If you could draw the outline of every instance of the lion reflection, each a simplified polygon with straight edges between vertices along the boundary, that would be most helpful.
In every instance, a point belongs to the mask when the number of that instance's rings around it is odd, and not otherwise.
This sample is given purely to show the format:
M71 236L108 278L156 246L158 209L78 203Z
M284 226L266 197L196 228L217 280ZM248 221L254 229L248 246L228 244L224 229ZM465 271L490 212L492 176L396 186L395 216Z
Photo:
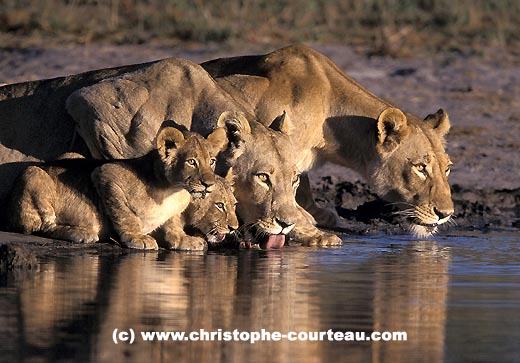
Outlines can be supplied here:
M21 353L27 361L36 362L52 359L105 362L157 361L204 362L251 361L251 357L261 357L263 361L290 361L313 362L328 360L386 362L424 361L431 362L442 361L444 352L449 253L437 248L434 242L408 244L385 253L373 253L366 258L332 260L333 255L315 250L242 251L230 254L123 253L119 256L88 255L69 259L54 259L43 265L41 271L20 283L18 310L3 316L16 316L17 326L15 330ZM140 337L140 331L197 331L201 329L208 331L259 331L263 329L285 333L291 331L355 330L366 331L408 331L408 342L291 342L284 340L277 342L178 342L166 341L144 342ZM137 335L135 344L113 344L112 335L115 328L122 330L134 329Z

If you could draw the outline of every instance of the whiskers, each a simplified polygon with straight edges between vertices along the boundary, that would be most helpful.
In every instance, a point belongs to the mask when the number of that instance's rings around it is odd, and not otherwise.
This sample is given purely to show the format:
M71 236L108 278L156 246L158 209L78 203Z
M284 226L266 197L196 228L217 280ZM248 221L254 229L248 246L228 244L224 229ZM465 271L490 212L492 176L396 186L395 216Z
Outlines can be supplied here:
M419 238L428 238L438 233L440 227L444 229L450 226L456 226L457 224L453 217L450 217L445 220L440 220L433 210L433 207L424 205L415 206L413 204L402 202L390 203L388 205L396 206L401 208L389 214L392 216L402 220L402 221L406 226L410 233Z
M437 233L438 229L437 227L427 227L417 224L410 224L409 226L408 224L408 229L415 237L423 239L431 237Z

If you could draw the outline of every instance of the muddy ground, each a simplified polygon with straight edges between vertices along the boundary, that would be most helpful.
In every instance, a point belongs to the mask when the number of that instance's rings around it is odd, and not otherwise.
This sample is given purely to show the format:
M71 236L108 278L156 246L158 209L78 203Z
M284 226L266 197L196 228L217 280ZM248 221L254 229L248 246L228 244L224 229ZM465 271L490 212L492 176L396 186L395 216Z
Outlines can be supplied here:
M488 49L478 54L457 51L433 55L423 53L411 58L401 59L374 57L369 58L347 47L315 45L316 49L328 56L348 74L369 90L404 110L423 117L441 107L448 112L452 125L448 138L447 150L454 164L450 178L456 209L455 225L449 230L520 228L520 55L499 49ZM82 47L78 46L13 49L0 48L0 83L12 83L67 75L95 69L148 61L172 56L186 58L198 62L219 57L266 52L275 48L260 47L237 50L222 49L215 46L203 48L175 49L164 47L138 46L90 45ZM312 172L311 177L316 199L320 204L336 207L342 218L343 233L399 233L403 230L389 219L387 208L354 173L334 165L326 165Z

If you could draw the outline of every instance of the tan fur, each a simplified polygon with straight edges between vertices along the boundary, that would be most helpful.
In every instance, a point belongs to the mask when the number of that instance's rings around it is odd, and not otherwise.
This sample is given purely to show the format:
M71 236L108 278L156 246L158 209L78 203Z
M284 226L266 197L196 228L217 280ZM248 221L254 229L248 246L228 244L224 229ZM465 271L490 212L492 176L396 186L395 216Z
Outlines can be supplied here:
M213 172L217 154L225 144L225 133L217 129L206 140L197 134L189 133L185 135L175 128L168 127L161 130L157 137L157 149L139 159L104 162L81 159L67 159L39 167L33 166L23 172L13 191L11 207L11 223L14 229L26 233L40 233L46 236L78 242L95 242L109 235L109 229L113 228L124 245L131 248L158 249L157 241L149 234L162 230L163 247L186 250L203 250L207 245L202 237L188 235L183 231L186 224L193 224L192 215L182 216L191 199L190 193L196 197L212 195L193 202L198 206L206 208L216 199L230 197L221 179L216 180ZM234 206L226 211L231 219L234 214ZM213 220L207 220L205 228L212 228Z
M261 122L267 125L277 115L284 111L294 124L288 134L294 148L291 158L301 171L306 171L326 161L342 165L355 170L365 177L381 197L401 207L402 213L413 225L412 230L419 235L428 235L440 224L447 222L453 213L453 206L447 177L450 161L444 149L444 137L449 128L448 116L441 110L421 120L394 107L367 91L347 76L331 61L321 54L305 46L290 46L265 55L219 59L201 64L218 83L240 103L249 107ZM304 189L298 192L298 202L315 216L320 225L334 225L336 221L335 214L319 208L314 203L306 179ZM426 173L416 174L417 166L425 164Z

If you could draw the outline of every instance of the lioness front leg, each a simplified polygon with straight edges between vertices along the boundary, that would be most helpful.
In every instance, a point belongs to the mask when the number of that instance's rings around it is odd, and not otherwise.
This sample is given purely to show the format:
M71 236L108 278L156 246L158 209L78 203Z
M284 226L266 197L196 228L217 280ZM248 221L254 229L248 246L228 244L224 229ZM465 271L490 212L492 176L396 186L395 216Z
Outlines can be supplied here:
M300 184L297 190L296 199L299 205L303 207L306 211L312 215L318 225L331 228L337 226L339 218L337 214L332 209L318 207L315 202L312 195L309 178L307 173L303 173L300 177Z
M305 215L305 211L301 211L301 212L294 228L289 235L297 241L301 243L306 246L338 246L342 244L342 240L338 236L334 234L322 231L312 224L308 222L307 218Z
M182 216L174 216L167 221L162 227L164 234L164 247L170 249L188 251L202 251L207 249L207 243L203 238L194 236L187 235L184 231L183 226Z

